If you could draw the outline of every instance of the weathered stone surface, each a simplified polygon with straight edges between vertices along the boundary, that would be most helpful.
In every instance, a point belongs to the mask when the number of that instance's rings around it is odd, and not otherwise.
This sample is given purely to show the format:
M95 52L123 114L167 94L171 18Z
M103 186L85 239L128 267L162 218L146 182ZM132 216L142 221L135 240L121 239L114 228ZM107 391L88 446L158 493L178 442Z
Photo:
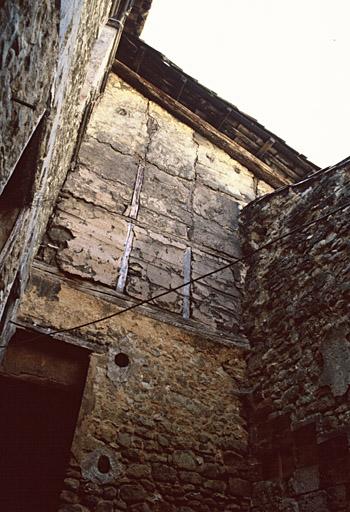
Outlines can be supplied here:
M308 494L300 498L299 504L299 508L300 512L330 512L328 505L327 495L325 491L319 491L319 492Z
M181 469L188 470L192 470L196 469L198 464L195 458L193 453L189 451L175 451L172 456L174 464L179 468Z
M256 198L253 176L246 168L233 159L226 153L215 146L200 135L195 134L195 139L198 145L198 159L196 163L197 176L199 181L211 189L228 194L234 198L239 202L244 204Z
M143 299L183 283L185 265L187 278L206 268L214 268L226 262L221 256L239 257L238 221L239 207L256 196L256 181L245 168L157 105L142 96L113 74L108 81L106 91L95 109L79 153L79 164L68 176L47 236L47 247L42 250L43 260L51 264L57 264L64 271L114 287L117 283L119 268L122 261L118 291ZM187 297L183 299L183 290L168 295L154 304L203 323L213 329L224 331L227 336L238 336L237 318L240 308L240 289L236 284L231 288L230 271L213 277L208 292L206 283L199 283L187 290ZM57 240L57 229L67 228L73 236L63 243ZM91 208L99 220L91 218Z
M6 0L0 5L0 49L1 53L0 92L1 115L0 128L0 195L34 128L45 109L50 87L54 79L55 66L58 53L58 35L55 27L61 15L53 2L37 3ZM21 100L32 105L33 109L16 101Z
M320 384L326 386L330 387L334 396L341 396L345 394L350 384L350 343L347 338L349 331L348 323L347 322L333 329L328 332L321 346L320 350L323 360L323 372L320 378Z
M205 477L212 479L218 479L224 472L222 466L218 465L219 464L207 463L209 464L204 464L201 469L201 474Z
M251 486L250 482L247 481L239 478L230 478L229 481L229 487L230 493L236 496L244 496L249 497L251 494Z
M130 466L129 466L126 472L127 476L131 477L132 478L146 478L150 477L151 472L149 466L142 464L134 464Z
M92 206L82 201L71 201L62 199L59 205L59 210L55 222L55 228L60 226L71 233L71 240L67 241L66 247L60 250L56 257L57 263L63 271L113 286L116 282L120 259L122 255L127 231L127 222L109 212L107 214L103 209Z
M206 219L209 224L213 223L229 230L235 231L238 227L238 215L239 211L238 207L238 203L227 194L222 194L204 186L198 185L195 189L193 197L193 209L196 214ZM217 229L217 225L213 230L214 231Z
M125 155L115 150L108 145L100 143L95 139L91 137L86 139L82 145L79 155L80 166L74 171L69 174L63 189L75 196L93 204L104 207L112 212L124 214L131 201L139 163L139 159L135 156Z
M99 32L98 27L105 21L109 5L109 0L94 0L85 4L82 0L62 3L49 2L43 3L2 1L0 9L0 48L5 57L4 77L0 78L1 86L2 122L0 152L1 167L5 157L7 170L0 172L0 190L7 179L24 148L32 136L33 128L38 125L33 139L32 158L24 165L19 162L16 170L23 168L27 177L28 164L32 174L30 205L23 209L8 240L9 244L0 259L0 297L3 308L7 305L5 315L2 319L2 339L5 346L11 334L10 318L17 308L18 300L27 281L31 262L37 250L59 191L69 169L76 144L78 131L86 103L95 95L101 84L106 64L94 65L94 81L86 84L84 97L80 98L94 44ZM27 102L32 108L14 101L14 97L18 100ZM1 43L2 34L6 43Z
M194 214L193 227L190 233L190 240L194 242L196 245L203 246L205 251L206 248L216 251L223 256L227 255L231 257L240 257L240 245L238 235L238 233L235 234L230 230L223 228L217 229L217 225L213 222L208 222L208 220L198 215Z
M179 471L179 479L184 482L193 484L198 485L201 483L202 479L200 475L198 473L189 471Z
M88 136L92 137L103 143L111 145L116 151L133 156L144 156L149 137L147 131L148 109L148 100L140 94L129 87L126 83L121 81L116 75L112 74L109 79L108 86L99 105L99 108L95 109L87 131Z
M193 138L193 133L192 129L174 119L174 117L154 103L150 103L148 128L150 135L150 141L147 152L147 160L167 172L184 178L190 180L194 178L195 172L194 168L197 151L197 146Z
M237 226L239 207L258 195L257 182L248 171L215 147L196 136L192 130L112 75L109 79L106 91L94 111L80 149L78 163L69 173L50 223L41 256L50 266L50 276L43 270L37 272L31 283L21 310L22 319L55 329L73 325L120 310L124 301L120 293L143 299L183 283L185 274L194 276L227 263L229 258L240 254ZM248 510L246 487L250 471L248 462L240 453L247 453L247 428L239 392L243 384L245 366L242 352L233 347L209 342L198 328L195 335L134 311L71 333L73 342L87 346L91 352L91 364L73 449L75 462L67 475L66 492L74 504L93 510L131 510L145 512ZM201 321L204 328L237 335L241 285L239 271L228 271L190 288L192 318ZM67 155L60 149L51 168L67 167L74 144L74 128L67 121L76 111L69 105L58 130L67 149ZM173 311L181 319L183 312L183 289L155 302L157 306ZM122 262L125 273L125 286L118 287L118 295L90 281L115 288ZM110 455L111 467L106 473L99 471L96 457L103 452ZM112 368L119 351L128 355L126 368ZM57 192L61 176L48 181ZM101 15L105 2L95 0ZM64 121L70 130L63 137ZM51 287L52 294L42 293Z
M214 328L227 331L239 334L240 293L241 288L239 268L232 266L232 268L228 268L202 280L192 285L192 317ZM218 258L204 252L198 250L194 250L192 256L192 274L194 278L211 272L228 264L228 260L222 258Z
M191 201L191 186L187 181L170 175L158 169L156 166L148 164L145 169L144 181L141 194L141 207L190 226L192 222ZM142 221L142 214L139 219Z
M176 480L177 475L175 469L170 466L168 466L164 464L153 464L152 467L152 473L153 477L156 481L167 482L175 482Z
M330 511L340 510L344 509L345 511L348 504L347 489L345 485L338 485L340 486L331 487L327 489L329 504Z
M146 493L142 486L140 485L134 484L136 485L123 485L120 489L120 494L122 499L127 503L136 503L142 501L146 498Z
M102 500L104 501L99 501L95 510L97 511L95 512L114 512L114 508L113 503L114 502Z
M319 489L320 487L319 467L317 465L315 466L298 468L294 473L292 480L290 483L292 487L295 494L297 495L315 491Z
M60 500L65 503L78 503L79 500L77 495L73 492L68 490L63 490L60 495Z
M171 287L179 286L183 282L182 271L182 265L184 253L186 247L182 244L157 233L149 231L139 227L134 227L133 251L129 261L129 272L126 289L129 295L141 298L148 298L157 294ZM170 309L178 312L182 312L182 289L178 293L174 292L161 299L156 300L155 303L161 305L165 305Z
M215 492L224 493L226 490L227 486L226 482L218 480L206 480L203 485L204 485L205 488Z
M283 500L295 500L301 512L345 510L334 506L335 497L329 498L327 488L350 483L348 435L342 429L349 429L350 414L348 402L349 370L349 324L348 320L349 288L349 208L332 214L332 210L337 209L348 202L350 197L349 176L349 163L345 162L310 179L254 202L243 210L242 223L246 241L243 248L244 255L272 239L292 231L297 231L251 258L247 270L244 304L245 331L254 348L248 359L248 377L253 390L250 403L253 446L262 466L262 477L265 481L254 496L253 502L258 511L266 510L266 486L273 478L285 483L280 493L271 496L269 506L279 508ZM303 231L301 226L318 219L316 223Z
M221 462L222 453L240 441L240 448L247 446L247 434L244 419L238 420L241 410L240 398L232 395L232 379L228 366L234 367L238 381L243 381L244 367L243 355L239 349L209 342L200 336L187 334L182 330L132 312L84 329L83 340L100 351L91 354L91 369L85 389L84 403L89 404L87 408L83 407L73 446L74 458L85 468L85 456L96 453L88 462L78 490L79 503L92 509L101 501L118 501L118 510L133 510L132 506L146 502L151 509L176 511L183 505L195 510L225 510L226 503L232 502L240 506L245 498L229 494L226 485L233 472ZM66 324L67 310L72 324L111 313L115 306L85 291L74 288L73 281L69 284L41 271L35 271L36 276L29 288L22 307L21 318L58 328ZM86 481L89 473L94 480L96 462L102 446L107 454L114 453L121 471L115 475L113 471L107 474L108 482L102 484ZM127 352L130 362L126 381L118 383L108 377L109 353ZM207 501L216 494L220 495L221 502L211 507ZM57 290L51 297L41 293L45 287ZM237 471L243 471L243 462L237 458ZM55 287L55 278L62 286ZM74 474L79 475L75 465Z
M78 479L70 478L66 478L64 481L64 483L65 487L69 490L76 491L79 487L80 484Z

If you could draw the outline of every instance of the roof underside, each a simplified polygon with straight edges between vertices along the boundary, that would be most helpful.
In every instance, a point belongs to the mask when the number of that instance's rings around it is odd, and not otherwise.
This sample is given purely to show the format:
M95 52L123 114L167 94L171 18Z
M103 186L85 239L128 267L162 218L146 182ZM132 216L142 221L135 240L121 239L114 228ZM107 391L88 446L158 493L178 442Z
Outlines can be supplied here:
M118 49L117 59L135 73L210 125L216 130L236 143L270 168L284 180L284 184L296 182L317 171L319 167L307 160L307 158L291 148L279 137L269 131L253 118L242 112L235 106L220 98L212 91L203 86L170 61L163 55L132 34L125 31Z
M142 31L148 15L150 8L151 8L152 0L136 0L133 4L130 14L129 14L125 24L125 27L128 33L138 36L140 35Z

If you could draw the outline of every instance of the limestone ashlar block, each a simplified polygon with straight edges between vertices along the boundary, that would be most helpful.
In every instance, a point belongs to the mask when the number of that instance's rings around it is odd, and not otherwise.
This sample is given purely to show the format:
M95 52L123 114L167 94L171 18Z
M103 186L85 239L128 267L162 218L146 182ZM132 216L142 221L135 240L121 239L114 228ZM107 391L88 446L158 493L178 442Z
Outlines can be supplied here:
M141 195L141 208L148 210L189 226L192 222L191 205L191 184L186 180L171 175L165 172L153 165L147 164L145 168L143 185ZM159 228L158 223L155 219L155 224ZM139 219L142 221L142 214Z
M193 194L193 226L190 232L190 239L197 244L217 251L230 256L239 257L240 253L240 244L238 236L238 228L239 204L235 198L227 194L219 192L197 182Z
M194 214L193 228L190 231L190 240L194 242L197 246L202 246L204 250L209 249L216 251L223 257L227 256L232 257L239 258L241 254L238 232L226 229L222 227L214 221L211 221L201 216Z
M239 264L233 265L225 269L215 273L210 276L200 280L199 282L208 287L231 296L234 300L240 297L241 280ZM198 249L194 249L192 255L192 269L193 277L195 278L214 271L230 263L230 261L228 260L200 250Z
M99 104L95 109L89 124L87 132L89 136L94 137L101 142L111 145L114 149L123 153L131 155L144 156L148 141L147 122L148 116L147 112L148 108L148 100L119 79L116 75L111 74L109 78L105 92Z
M214 223L218 226L211 228L216 230L220 227L229 230L235 231L238 227L239 206L236 200L227 194L226 194L213 190L208 187L196 184L193 200L193 210L196 215L204 218L210 223Z
M60 268L64 271L77 276L111 286L115 286L118 272L119 261L123 253L127 230L127 222L118 216L83 201L76 200L62 199L59 204L59 208L53 224L56 228L60 226L71 233L71 239L67 240L65 248L58 253L56 259Z
M128 155L124 155L115 151L109 146L102 145L93 139L89 139L88 141L84 142L80 154L80 163L75 170L69 173L63 189L63 193L67 192L77 198L109 210L113 213L118 213L123 214L132 200L133 190L139 163L137 159Z
M243 204L253 200L256 196L255 191L254 176L250 171L232 158L226 153L196 133L195 138L198 145L198 158L196 164L197 177L198 181L214 190L230 195Z
M229 268L197 282L192 285L192 295L191 299L192 311L192 317L214 328L231 332L239 332L238 321L240 310L240 300L239 283L237 273L237 269L232 270ZM228 261L200 251L194 251L192 265L192 276L195 278L226 265Z
M178 220L170 218L169 216L160 213L149 209L141 205L138 214L138 219L141 224L146 228L155 229L155 225L159 231L166 236L175 236L183 239L188 240L189 229L188 225Z
M135 226L133 246L129 262L129 273L126 286L126 292L130 295L139 298L145 299L168 289L183 284L182 263L186 246L180 243L160 235L137 226ZM181 313L182 309L182 289L178 290L180 291L169 294L155 303L163 306L170 310Z
M149 128L150 142L147 151L147 161L174 175L190 180L194 179L195 173L195 164L197 152L197 146L193 138L193 130L185 125L179 122L167 112L154 103L150 103L149 114Z

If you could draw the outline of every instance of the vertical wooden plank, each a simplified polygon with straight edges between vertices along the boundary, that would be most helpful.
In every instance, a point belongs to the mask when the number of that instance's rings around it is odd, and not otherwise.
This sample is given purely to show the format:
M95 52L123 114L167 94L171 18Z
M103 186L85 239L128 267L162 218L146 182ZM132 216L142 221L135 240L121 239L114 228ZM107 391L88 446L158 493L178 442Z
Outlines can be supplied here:
M122 257L119 271L119 275L117 283L117 291L124 292L125 288L128 271L129 258L132 248L133 241L134 235L133 224L129 222L128 227L127 235L124 248L124 252Z
M140 203L140 196L143 183L144 175L144 162L141 162L139 165L136 179L133 194L130 210L129 216L134 219L136 219L138 214Z
M184 283L190 282L191 277L191 269L192 251L191 247L187 247L184 254L183 263L183 269ZM187 321L190 317L190 303L191 285L189 284L183 287L183 318Z
M124 252L121 261L118 280L116 290L124 293L127 278L130 253L131 253L134 235L133 223L128 223L128 229L124 248ZM137 219L140 203L140 196L144 178L144 162L140 162L137 173L133 194L129 212L129 217L133 219Z

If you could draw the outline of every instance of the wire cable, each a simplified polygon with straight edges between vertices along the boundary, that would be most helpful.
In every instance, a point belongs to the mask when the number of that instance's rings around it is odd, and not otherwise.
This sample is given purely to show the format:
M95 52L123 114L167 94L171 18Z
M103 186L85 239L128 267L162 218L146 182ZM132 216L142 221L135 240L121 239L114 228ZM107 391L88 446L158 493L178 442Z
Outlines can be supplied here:
M106 316L67 328L52 331L43 334L50 336L75 330L108 320L115 317L158 299L185 287L215 274L247 260L256 254L284 239L298 233L302 232L310 226L317 224L331 216L349 207L350 207L350 201L314 220L308 222L278 237L272 239L266 243L242 257L238 258L219 268L191 279L184 283L160 293L147 299L144 299L132 305ZM42 336L42 334L27 340L28 342L36 340ZM38 326L39 328L46 329L44 326Z

